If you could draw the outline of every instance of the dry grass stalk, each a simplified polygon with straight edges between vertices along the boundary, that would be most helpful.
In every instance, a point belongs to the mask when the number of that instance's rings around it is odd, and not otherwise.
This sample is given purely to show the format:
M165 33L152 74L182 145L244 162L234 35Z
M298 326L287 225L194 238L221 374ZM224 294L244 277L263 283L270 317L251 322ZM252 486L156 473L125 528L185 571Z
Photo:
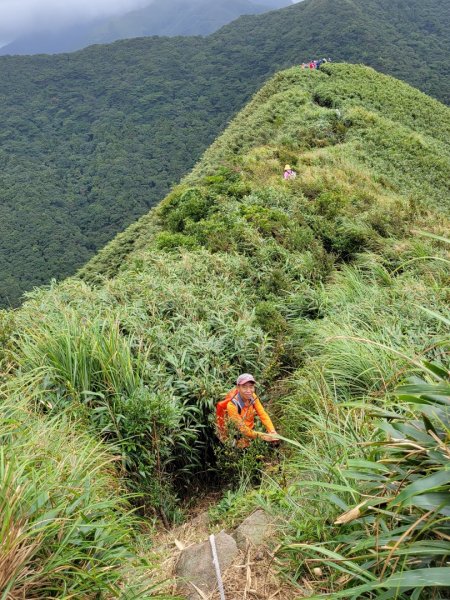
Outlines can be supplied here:
M28 560L40 544L40 540L36 538L33 540L24 537L26 523L11 523L9 527L0 549L0 590L4 590L12 585L11 589L7 596L8 600L18 600L31 597L26 592L31 590L32 585L28 584L15 586L13 581L22 582L29 581L32 571L28 565Z
M350 522L360 517L361 515L361 507L365 505L365 501L355 507L339 516L335 521L334 524L338 525L341 524L345 524Z
M235 562L223 575L224 588L227 600L273 600L280 599L286 600L303 597L300 589L280 579L274 565L273 556L267 548L261 547L248 546L245 552L240 552ZM208 600L220 600L220 595L217 589Z

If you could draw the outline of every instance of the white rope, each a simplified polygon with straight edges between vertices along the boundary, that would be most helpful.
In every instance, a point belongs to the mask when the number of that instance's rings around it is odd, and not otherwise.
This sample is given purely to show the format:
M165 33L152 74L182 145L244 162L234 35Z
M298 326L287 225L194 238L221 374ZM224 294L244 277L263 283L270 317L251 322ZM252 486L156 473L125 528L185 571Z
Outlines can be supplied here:
M212 551L213 561L216 573L216 576L221 600L226 600L225 595L222 578L217 552L215 540L215 536L210 534L209 538Z

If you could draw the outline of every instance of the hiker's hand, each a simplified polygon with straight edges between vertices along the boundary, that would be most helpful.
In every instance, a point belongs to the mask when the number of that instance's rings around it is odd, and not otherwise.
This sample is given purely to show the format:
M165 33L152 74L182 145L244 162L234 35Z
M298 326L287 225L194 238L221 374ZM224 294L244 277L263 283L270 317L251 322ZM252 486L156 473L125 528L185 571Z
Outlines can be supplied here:
M271 438L270 443L274 446L279 446L281 442L276 431L273 431L268 434Z
M276 432L272 432L274 433L263 434L262 437L262 439L267 442L274 443L278 443L279 441Z

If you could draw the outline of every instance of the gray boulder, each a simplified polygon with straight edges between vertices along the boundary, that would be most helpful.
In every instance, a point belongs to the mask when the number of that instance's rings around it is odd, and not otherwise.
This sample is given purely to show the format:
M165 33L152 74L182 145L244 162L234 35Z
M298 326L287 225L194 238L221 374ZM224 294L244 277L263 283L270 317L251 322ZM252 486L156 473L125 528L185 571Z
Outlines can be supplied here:
M188 600L199 600L201 597L197 592L192 584L196 586L203 592L208 595L215 590L217 585L216 574L212 556L211 546L209 540L208 541L188 547L182 551L176 566L176 575L180 580L179 587L181 592L185 594ZM224 532L215 536L217 552L221 571L223 573L232 563L238 552L238 550L235 540L229 535Z
M209 522L209 515L207 511L204 511L191 520L189 524L192 529L192 527L198 530L203 530L207 533L208 532Z
M239 549L244 550L248 540L252 545L257 546L264 544L272 535L274 530L272 522L267 514L262 510L258 510L243 521L241 525L236 529L233 535Z

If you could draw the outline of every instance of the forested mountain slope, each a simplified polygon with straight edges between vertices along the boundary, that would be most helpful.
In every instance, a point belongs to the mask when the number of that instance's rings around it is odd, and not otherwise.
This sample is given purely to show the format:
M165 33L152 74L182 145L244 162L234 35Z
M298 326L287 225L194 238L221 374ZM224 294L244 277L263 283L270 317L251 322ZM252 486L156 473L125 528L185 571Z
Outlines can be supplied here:
M448 4L442 0L387 1L307 0L286 9L252 17L244 17L208 38L141 39L94 47L68 55L26 57L3 57L0 61L1 129L0 140L0 302L4 305L17 304L23 290L72 273L126 225L130 224L164 196L172 183L189 170L220 129L272 72L315 56L330 55L336 60L363 61L415 84L443 100L449 101L448 61L450 21Z
M92 43L107 43L118 39L154 35L164 36L189 35L207 35L213 32L242 15L258 14L286 6L292 3L288 0L269 0L264 4L254 0L216 0L212 2L205 0L164 0L164 2L156 2L145 9L139 10L119 19L112 20L92 32Z
M16 492L7 518L22 523L21 535L35 552L21 552L19 566L3 580L17 596L28 582L35 597L70 589L72 597L81 598L93 585L100 598L123 597L123 582L137 583L126 551L136 543L142 558L151 537L147 523L145 546L116 527L117 511L123 516L122 489L111 482L115 475L131 490L139 494L140 514L179 523L183 506L218 482L229 490L224 503L217 507L216 514L245 514L259 504L278 515L282 528L275 537L284 544L279 557L288 576L302 587L311 570L304 557L331 556L322 579L308 583L313 591L337 591L356 582L375 585L380 597L400 581L388 579L399 568L417 570L413 596L405 582L397 597L446 598L439 592L447 553L448 519L439 519L440 499L449 492L446 468L436 466L448 450L448 441L434 413L402 429L404 436L426 423L420 443L436 442L433 452L425 453L423 469L430 470L432 495L405 507L397 518L393 507L381 526L373 515L346 525L343 534L334 523L340 512L367 499L369 482L385 491L384 503L391 502L410 474L404 467L401 480L384 487L383 440L372 419L377 407L391 407L394 387L411 372L433 382L447 374L448 327L444 315L448 305L448 259L443 235L448 229L448 192L450 109L407 85L362 66L334 64L314 73L293 68L275 76L236 118L192 171L157 207L109 244L76 278L33 292L19 310L0 312L2 476L0 486L3 498ZM254 372L279 432L299 444L258 491L246 489L247 474L238 450L224 451L213 434L214 406L242 370ZM375 548L370 547L371 562L353 553L355 540L366 548L373 535ZM405 445L415 480L422 466L419 454ZM297 170L297 178L285 181L281 175L287 161ZM106 459L108 443L116 458L116 470ZM102 450L87 440L95 435L103 441ZM435 396L446 404L444 382ZM331 567L346 563L347 577ZM410 418L406 403L396 418ZM45 535L35 526L46 517ZM377 473L357 475L374 464ZM429 360L422 375L419 356ZM135 592L134 598L148 598L152 593ZM58 562L52 559L63 541ZM129 518L121 516L125 532ZM347 543L350 556L341 556ZM94 464L95 486L90 483Z

